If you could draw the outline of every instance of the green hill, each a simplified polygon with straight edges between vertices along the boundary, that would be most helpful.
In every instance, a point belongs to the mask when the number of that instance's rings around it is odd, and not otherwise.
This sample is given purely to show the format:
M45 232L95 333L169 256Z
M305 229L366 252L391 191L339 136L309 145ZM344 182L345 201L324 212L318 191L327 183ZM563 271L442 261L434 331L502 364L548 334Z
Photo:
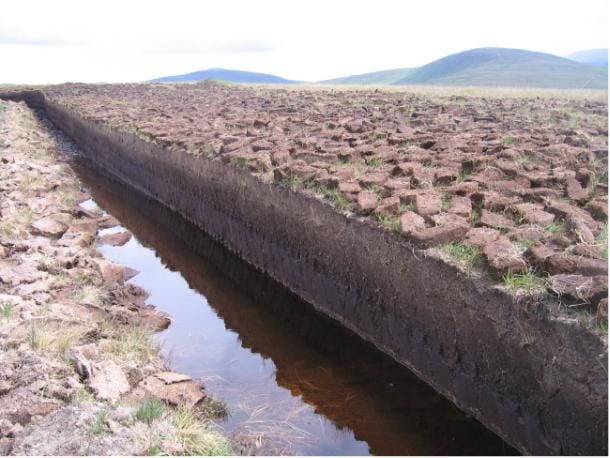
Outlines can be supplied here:
M420 67L389 70L345 77L322 81L323 84L352 84L375 85L393 84L400 85L486 86L557 88L575 88L608 89L608 68L597 67L549 54L516 49L496 48L479 48L447 56Z
M408 68L398 68L400 69L395 69L362 74L327 80L320 82L323 84L343 84L366 85L379 85L392 84L397 81L408 76L414 69Z
M496 86L519 87L561 88L607 88L608 84L607 69L583 64L567 59L549 54L515 49L493 48L479 48L451 55L440 59L418 68L393 84L401 85L416 84L457 86Z

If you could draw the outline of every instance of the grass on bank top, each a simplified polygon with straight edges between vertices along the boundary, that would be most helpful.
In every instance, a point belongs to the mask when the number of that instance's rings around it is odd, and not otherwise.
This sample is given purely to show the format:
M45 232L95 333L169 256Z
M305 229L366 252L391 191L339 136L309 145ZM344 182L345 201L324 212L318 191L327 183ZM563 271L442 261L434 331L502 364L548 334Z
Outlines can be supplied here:
M505 286L507 286L511 293L515 294L521 291L527 292L529 294L546 293L546 283L543 278L537 275L536 272L530 269L526 273L522 274L511 273L504 276L502 280Z
M441 250L448 254L461 265L469 270L475 267L481 266L483 261L481 250L479 248L455 242L451 242L441 247Z

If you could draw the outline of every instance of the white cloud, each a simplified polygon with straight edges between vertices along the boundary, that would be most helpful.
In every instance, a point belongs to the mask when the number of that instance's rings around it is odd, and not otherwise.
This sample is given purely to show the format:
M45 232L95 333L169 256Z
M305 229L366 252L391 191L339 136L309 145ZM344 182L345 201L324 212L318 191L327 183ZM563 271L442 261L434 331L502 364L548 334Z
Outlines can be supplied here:
M0 17L0 82L49 83L67 81L138 81L160 76L217 67L274 73L292 79L316 80L383 69L421 65L450 53L483 46L515 47L565 55L580 49L607 47L608 9L606 0L490 0L366 1L229 1L136 1L4 0Z

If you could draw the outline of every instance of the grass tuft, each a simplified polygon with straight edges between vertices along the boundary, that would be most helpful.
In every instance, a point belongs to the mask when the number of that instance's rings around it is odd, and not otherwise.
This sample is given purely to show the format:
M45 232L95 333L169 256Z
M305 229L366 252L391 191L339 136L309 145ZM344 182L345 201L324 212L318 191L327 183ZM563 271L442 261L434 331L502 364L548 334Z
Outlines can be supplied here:
M381 198L382 200L386 192L384 188L378 185L371 185L369 188L370 191L376 194L378 202Z
M135 135L142 140L149 142L154 142L154 137L150 133L144 132L139 129L135 126L128 126L125 130L126 132L131 133Z
M58 356L66 361L69 359L69 350L80 341L83 336L85 331L83 327L73 324L67 324L54 321L49 322L36 322L31 325L27 338L28 343L33 350L41 352L55 352Z
M155 420L160 419L163 415L166 409L165 404L159 399L154 397L146 400L143 403L138 409L135 414L137 420L147 424L150 426Z
M54 339L53 345L58 356L64 360L69 360L69 351L72 347L76 345L80 339L82 333L76 332L72 332L68 331L68 332L60 334Z
M353 211L354 205L343 196L339 190L329 189L321 185L311 183L308 187L311 191L318 195L322 196L333 204L333 206L343 211Z
M211 144L205 144L202 149L202 151L205 156L209 158L213 157L216 153L215 152L214 146Z
M450 242L442 247L441 250L447 253L455 260L469 270L475 267L478 267L482 265L482 255L479 248L472 246L465 245L455 242Z
M7 237L7 238L12 239L16 236L17 231L15 226L14 225L7 222L0 224L0 233L1 233Z
M538 276L534 271L530 269L524 274L517 274L509 273L503 277L503 282L513 294L523 290L529 294L540 293L546 293L546 285L544 280Z
M82 387L75 392L70 401L71 405L78 405L84 402L94 402L95 400L94 396L86 388Z
M589 202L595 198L597 191L598 185L608 185L608 174L607 170L600 173L596 173L590 182L587 188L587 194L588 192L587 201Z
M557 220L552 223L544 227L544 230L555 236L559 236L565 233L566 228L563 220Z
M288 184L289 188L293 191L303 188L304 185L302 180L297 176L291 176L289 180L288 179Z
M524 155L520 156L517 162L520 165L531 165L536 164L537 160L536 160L535 156L534 156L530 154L523 154Z
M151 338L152 332L135 327L133 328L126 328L110 340L110 352L118 357L120 360L128 362L134 361L145 362L153 358L156 353L156 347Z
M13 318L14 312L14 306L11 302L6 302L1 305L0 306L0 318L7 320L9 320Z
M463 182L469 179L471 175L471 173L464 170L459 171L458 182Z
M98 279L98 275L94 272L86 270L81 269L77 271L74 277L76 282L80 285L93 285L96 281Z
M144 451L143 455L146 456L166 456L166 455L161 447L158 443L157 443L150 446Z
M105 295L102 292L98 287L91 285L83 285L79 283L80 279L76 279L75 288L70 295L70 299L80 304L86 304L98 306L102 304L106 299ZM88 276L83 276L84 279Z
M340 162L337 166L341 168L347 168L353 170L353 174L354 178L358 178L367 170L367 165L364 160L360 159L356 160L345 159Z
M239 158L232 158L234 159L230 161L230 164L236 167L244 169L248 167L248 161L247 159L242 157L237 157Z
M370 160L369 160L367 164L370 168L379 168L383 166L386 163L385 160L379 158L375 158Z
M401 228L400 223L400 219L396 216L389 216L380 214L376 214L375 217L378 223L388 229L399 233Z
M579 325L583 327L592 331L601 336L608 336L608 319L599 317L589 308L574 308L572 316L576 318Z
M32 349L37 351L44 352L48 351L51 347L52 341L52 337L50 333L43 327L39 327L35 325L32 325L29 332L28 336L28 340L29 344Z
M410 211L414 212L416 208L415 207L414 203L401 203L400 206L400 212L401 214L404 213L408 211Z
M533 240L525 239L520 239L516 241L517 245L524 251L528 250L535 242Z
M110 430L108 429L107 422L108 413L105 409L96 414L96 415L94 420L90 427L90 431L95 435L100 436L105 435L110 433Z
M212 429L210 425L203 422L190 410L184 409L177 409L174 413L172 423L175 429L174 433L176 442L182 445L185 455L222 456L230 455L232 453L230 445L226 438Z

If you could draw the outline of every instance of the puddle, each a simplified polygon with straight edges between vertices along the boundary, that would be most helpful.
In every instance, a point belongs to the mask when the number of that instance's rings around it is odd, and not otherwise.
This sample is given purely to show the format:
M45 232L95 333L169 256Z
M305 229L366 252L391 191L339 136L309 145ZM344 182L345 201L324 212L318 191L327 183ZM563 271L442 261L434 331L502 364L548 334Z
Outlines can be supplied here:
M166 209L118 184L75 164L78 175L93 195L94 203L120 220L124 228L132 231L134 237L122 247L100 246L100 250L107 258L140 271L131 281L150 292L149 302L172 316L172 326L156 336L171 369L202 380L208 393L227 403L231 416L220 424L229 435L248 438L253 443L263 444L254 453L334 455L504 455L516 452L473 419L461 412L404 368L331 320L316 312L289 292L234 256L189 223Z
M122 227L124 226L119 226L121 225L113 227L99 230L98 233L99 236L108 235L112 234L119 233L126 231L126 228Z
M99 209L99 207L97 203L92 199L88 199L78 204L82 207L87 210L91 211L95 211Z

